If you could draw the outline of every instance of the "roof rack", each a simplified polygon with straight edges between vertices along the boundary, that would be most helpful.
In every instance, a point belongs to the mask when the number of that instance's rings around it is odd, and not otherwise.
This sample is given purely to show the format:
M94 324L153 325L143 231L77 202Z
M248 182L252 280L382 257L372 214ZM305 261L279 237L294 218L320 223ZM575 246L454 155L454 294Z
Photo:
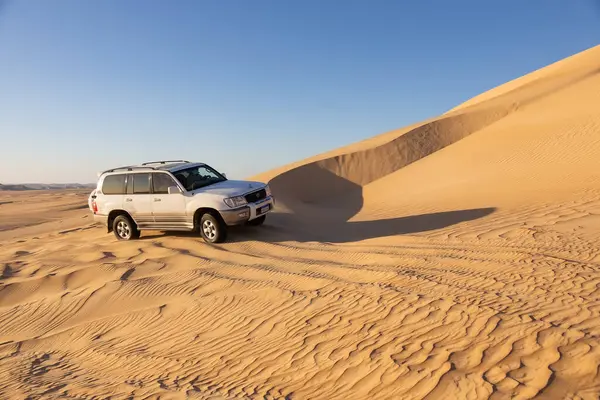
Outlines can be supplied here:
M136 169L152 170L156 170L156 168L147 166L124 166L122 167L112 168L108 170L103 171L98 175L101 175L105 173L113 172L117 171L122 170L132 171Z
M142 163L143 166L153 164L158 164L177 163L190 163L190 161L184 160L163 160L159 161L155 161Z

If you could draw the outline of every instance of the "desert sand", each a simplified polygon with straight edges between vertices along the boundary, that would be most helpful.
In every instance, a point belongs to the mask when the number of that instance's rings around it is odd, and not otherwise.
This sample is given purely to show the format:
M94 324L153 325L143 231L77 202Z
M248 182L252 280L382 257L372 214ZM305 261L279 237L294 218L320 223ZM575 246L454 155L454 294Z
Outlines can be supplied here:
M425 399L598 399L600 390L600 46L575 55L485 93L435 118L253 177L270 183L279 203L264 227L236 229L224 245L208 245L195 235L144 232L139 241L119 242L102 227L94 226L86 202L88 191L0 192L0 399L35 399Z

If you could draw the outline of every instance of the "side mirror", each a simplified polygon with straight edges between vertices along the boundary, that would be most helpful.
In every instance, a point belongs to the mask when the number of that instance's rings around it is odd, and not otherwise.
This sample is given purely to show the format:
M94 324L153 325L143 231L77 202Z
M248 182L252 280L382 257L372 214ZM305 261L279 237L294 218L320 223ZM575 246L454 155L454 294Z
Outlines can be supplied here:
M222 172L221 175L223 175L223 177L227 178L227 177L226 173Z
M181 191L178 186L169 186L168 189L168 194L176 194L181 193Z

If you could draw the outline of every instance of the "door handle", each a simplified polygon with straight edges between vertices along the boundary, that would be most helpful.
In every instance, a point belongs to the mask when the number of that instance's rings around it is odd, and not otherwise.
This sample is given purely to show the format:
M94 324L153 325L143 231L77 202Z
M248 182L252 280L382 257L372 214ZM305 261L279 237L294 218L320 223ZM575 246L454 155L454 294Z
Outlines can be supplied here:
M126 198L125 201L130 202L133 200L130 198Z
M154 201L157 202L161 201L161 199L159 198L154 198Z

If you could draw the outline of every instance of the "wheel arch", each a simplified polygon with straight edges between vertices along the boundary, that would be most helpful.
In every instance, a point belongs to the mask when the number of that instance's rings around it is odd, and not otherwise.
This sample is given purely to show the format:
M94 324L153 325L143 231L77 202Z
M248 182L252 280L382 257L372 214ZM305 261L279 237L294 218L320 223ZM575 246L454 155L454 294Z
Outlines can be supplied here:
M107 228L108 232L112 232L113 230L113 223L114 219L120 215L125 215L130 218L137 227L137 225L135 221L131 215L126 211L121 209L116 209L111 211L108 215L107 222Z
M222 217L219 211L213 208L209 207L200 207L194 212L193 221L193 227L194 231L198 231L199 230L200 220L203 214L209 213L217 218L222 222L224 222Z

